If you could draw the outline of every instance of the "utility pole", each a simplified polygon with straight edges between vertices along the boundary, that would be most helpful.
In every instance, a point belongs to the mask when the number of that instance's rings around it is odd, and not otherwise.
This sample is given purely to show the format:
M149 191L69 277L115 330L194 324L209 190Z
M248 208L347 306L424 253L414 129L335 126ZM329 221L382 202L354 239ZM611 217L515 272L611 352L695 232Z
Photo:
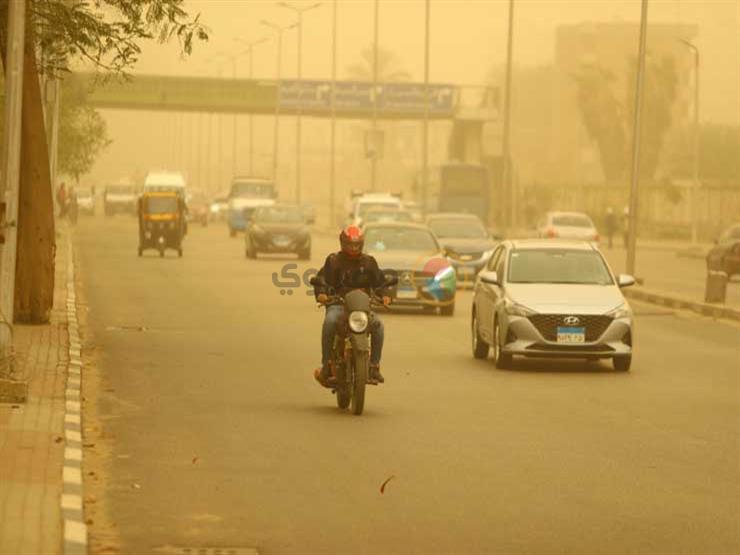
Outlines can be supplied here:
M694 97L693 130L693 181L690 198L691 224L691 238L692 244L696 244L698 240L697 223L696 194L700 185L699 172L699 138L700 134L699 117L699 66L700 59L698 47L686 40L680 39L694 54Z
M297 77L299 81L302 79L302 31L303 13L309 10L319 7L321 3L317 3L301 8L290 5L285 2L278 2L278 6L286 8L295 12L297 16L297 30L298 34L297 55ZM300 204L301 200L301 114L299 110L296 116L296 148L295 157L296 179L295 191L296 203Z
M505 80L504 117L503 126L502 149L502 168L501 177L502 193L501 197L503 201L502 203L501 212L503 223L509 227L513 226L514 220L514 197L511 177L510 146L511 89L512 69L513 20L514 14L514 0L509 0L507 51L506 73Z
M16 265L18 200L20 172L22 103L23 85L26 0L15 0L8 3L5 72L5 101L0 190L0 232L4 238L0 260L0 366L9 364L8 355L12 347L12 327L14 316L15 273Z
M272 172L273 183L277 186L278 153L279 149L279 120L280 112L282 63L282 35L283 31L295 27L295 24L289 26L283 27L266 20L262 20L261 23L275 31L277 36L276 92L275 109L273 135L273 149Z
M332 9L332 69L331 77L332 81L331 94L330 155L330 172L329 209L329 227L332 228L336 223L335 205L336 181L336 169L335 165L336 159L336 155L335 151L336 145L336 108L335 104L336 98L336 65L337 43L337 0L333 0Z
M237 38L236 41L247 46L247 49L243 52L248 54L248 77L251 83L253 76L253 50L255 46L264 42L268 39L263 37L254 41L247 41ZM250 175L254 175L253 163L254 155L253 126L253 115L250 113L248 117L248 123L249 127L248 131L249 137L249 171Z
M372 94L373 98L372 127L372 140L373 144L371 162L371 191L376 191L377 169L378 148L377 133L377 96L378 74L378 52L379 48L378 41L379 31L378 27L379 23L379 0L374 0L374 29L373 52L373 90Z
M425 213L427 209L428 180L429 166L428 152L429 134L429 69L430 21L430 0L425 0L425 31L424 54L424 112L422 142L422 180L421 203L422 209Z
M640 162L641 116L643 96L645 63L645 56L648 8L648 0L642 0L638 60L638 67L636 79L635 102L633 129L632 164L629 219L628 228L628 244L626 270L628 274L634 275L635 271L636 247L638 216L638 193Z

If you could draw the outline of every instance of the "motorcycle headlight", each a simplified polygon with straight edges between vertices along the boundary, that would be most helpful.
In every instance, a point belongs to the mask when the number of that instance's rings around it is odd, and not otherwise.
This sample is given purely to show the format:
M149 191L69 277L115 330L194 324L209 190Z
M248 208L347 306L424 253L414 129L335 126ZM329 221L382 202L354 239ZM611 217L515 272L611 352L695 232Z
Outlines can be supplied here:
M624 318L628 318L632 316L631 307L626 303L619 306L606 314L606 315L611 317L615 319Z
M508 298L504 298L504 308L506 313L510 315L525 317L535 314L536 312L524 306L519 304Z
M367 313L360 311L352 311L349 316L349 326L352 331L356 333L364 332L367 328L369 321Z

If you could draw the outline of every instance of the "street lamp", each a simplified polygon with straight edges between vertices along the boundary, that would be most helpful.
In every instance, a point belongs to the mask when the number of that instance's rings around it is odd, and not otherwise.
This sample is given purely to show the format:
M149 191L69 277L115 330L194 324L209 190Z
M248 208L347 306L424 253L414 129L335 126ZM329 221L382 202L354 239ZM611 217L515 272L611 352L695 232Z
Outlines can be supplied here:
M306 6L300 8L283 2L277 2L278 6L289 9L295 12L297 16L298 39L297 50L297 77L299 81L302 77L302 25L303 13L312 9L319 7L321 3L316 3ZM296 202L300 204L301 198L301 173L300 162L301 140L301 117L299 108L296 118L296 151L295 155L296 177Z
M253 47L268 40L265 36L259 39L252 42L237 38L236 41L247 46L247 49L242 53L248 53L249 67L248 79L253 80ZM254 141L253 140L253 116L250 112L248 119L249 125L249 171L250 175L254 175L253 168ZM234 156L236 156L236 124L233 131L235 135L233 148L234 152Z
M693 141L693 185L691 189L690 209L691 211L691 239L694 245L697 241L696 192L700 184L699 179L699 135L700 131L699 124L699 62L700 58L698 48L690 42L684 39L678 39L684 44L694 53L694 104Z
M279 131L280 99L282 60L282 35L283 31L296 27L296 24L285 26L281 26L275 23L262 19L261 24L273 29L277 35L277 57L276 72L277 90L275 104L275 114L274 121L272 174L273 180L277 186L278 151Z

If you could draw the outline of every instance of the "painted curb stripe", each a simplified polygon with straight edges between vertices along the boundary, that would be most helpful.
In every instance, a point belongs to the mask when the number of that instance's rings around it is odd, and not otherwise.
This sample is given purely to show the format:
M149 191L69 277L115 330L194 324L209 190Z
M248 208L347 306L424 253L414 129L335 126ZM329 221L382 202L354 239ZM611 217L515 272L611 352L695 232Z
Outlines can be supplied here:
M66 305L67 309L68 361L66 365L65 405L64 428L65 445L62 478L63 483L60 504L63 521L63 555L86 555L88 530L84 518L82 463L83 459L81 419L81 387L83 363L81 359L82 344L79 334L74 277L73 249L71 240L68 236L67 294Z

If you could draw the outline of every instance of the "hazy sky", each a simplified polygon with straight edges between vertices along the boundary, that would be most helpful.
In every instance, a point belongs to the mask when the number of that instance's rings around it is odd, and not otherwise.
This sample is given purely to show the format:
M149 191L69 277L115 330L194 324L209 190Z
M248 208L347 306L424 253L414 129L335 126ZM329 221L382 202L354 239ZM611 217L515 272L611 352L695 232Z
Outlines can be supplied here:
M649 20L655 22L693 24L698 26L698 35L695 41L701 52L702 120L740 122L740 0L649 0ZM431 0L431 80L458 83L481 83L491 66L504 62L508 4L506 0ZM253 40L262 37L274 37L274 32L260 23L263 18L286 26L295 20L294 12L280 6L274 1L252 0L192 0L185 5L193 13L198 12L212 31L209 43L196 45L194 54L186 60L179 59L177 46L146 45L136 71L152 73L204 75L232 74L231 62L219 53L238 54L245 49L235 39ZM639 21L640 0L515 0L514 62L527 65L546 63L553 58L555 30L558 25L588 21ZM380 0L379 39L381 46L396 53L402 66L417 80L423 77L424 0ZM339 78L343 77L347 66L356 61L361 50L373 41L373 0L338 0L337 65ZM331 44L332 0L325 0L304 15L303 74L305 78L328 78L331 73ZM254 77L275 77L276 47L272 40L254 48ZM295 77L297 33L291 29L284 34L283 53L284 77ZM237 75L247 76L247 57L237 58ZM300 0L287 3L297 6L308 6L316 2Z

